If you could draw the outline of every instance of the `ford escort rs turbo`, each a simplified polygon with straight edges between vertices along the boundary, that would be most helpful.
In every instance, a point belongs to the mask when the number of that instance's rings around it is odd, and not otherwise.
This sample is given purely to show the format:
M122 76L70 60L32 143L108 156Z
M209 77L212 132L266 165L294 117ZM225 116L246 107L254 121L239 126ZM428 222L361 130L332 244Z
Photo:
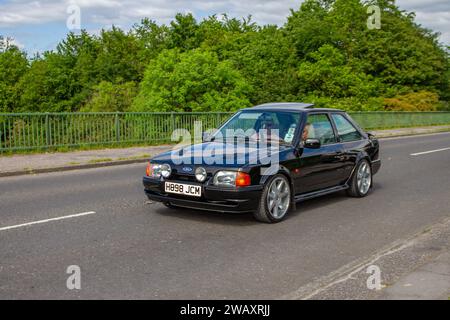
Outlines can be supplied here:
M275 223L283 220L290 210L295 210L297 202L344 190L349 196L362 198L368 195L373 185L373 176L380 170L379 143L375 137L361 129L350 116L343 111L335 109L314 108L312 104L296 103L271 103L241 110L234 115L212 134L205 137L202 143L182 147L161 154L150 159L143 181L147 197L151 200L161 202L169 208L181 207L222 212L244 213L251 212L258 221L269 223Z

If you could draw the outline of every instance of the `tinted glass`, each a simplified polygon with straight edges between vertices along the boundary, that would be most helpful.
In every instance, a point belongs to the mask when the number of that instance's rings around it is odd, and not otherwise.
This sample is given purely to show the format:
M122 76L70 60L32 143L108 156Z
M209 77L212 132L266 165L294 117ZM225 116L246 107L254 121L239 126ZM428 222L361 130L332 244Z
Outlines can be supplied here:
M359 140L362 138L361 135L353 125L343 116L339 114L333 114L332 117L335 123L337 130L339 136L342 142L346 142Z
M319 139L322 145L326 145L328 144L335 143L336 141L332 125L327 115L323 114L312 114L314 115L309 115L303 132L302 139L304 141L307 139Z

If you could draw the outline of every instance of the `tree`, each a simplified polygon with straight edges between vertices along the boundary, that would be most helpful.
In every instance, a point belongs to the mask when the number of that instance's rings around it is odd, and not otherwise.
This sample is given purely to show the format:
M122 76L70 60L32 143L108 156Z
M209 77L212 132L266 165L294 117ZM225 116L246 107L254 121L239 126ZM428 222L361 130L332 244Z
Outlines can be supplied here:
M136 37L131 32L127 34L119 28L113 26L111 30L102 30L99 39L99 45L101 49L97 55L94 67L97 73L98 79L111 82L122 81L141 81L146 66L141 59L140 55L140 44Z
M137 86L135 82L129 82L118 84L114 84L110 82L103 81L93 88L93 93L91 98L81 111L86 112L124 112L129 111L133 101L137 94Z
M128 110L131 103L133 109L149 111L233 110L239 106L268 102L301 100L315 102L321 106L333 106L353 110L371 110L396 109L404 107L422 109L440 100L434 108L444 110L449 108L450 90L449 51L439 43L437 34L417 24L413 13L401 11L394 0L304 0L298 10L292 10L284 27L256 25L250 17L240 19L214 15L198 21L190 14L177 14L169 25L160 25L146 18L127 32L115 26L94 36L83 30L78 34L70 33L54 50L30 59L12 44L12 40L0 37L0 111L67 111L92 110ZM381 10L381 29L370 30L367 26L369 4L377 4ZM140 89L135 101L131 102L136 87Z
M380 84L377 80L366 74L360 71L355 71L351 66L346 64L345 55L331 45L325 45L307 56L312 61L306 61L300 64L299 69L299 82L300 89L299 94L304 96L310 94L318 96L324 96L332 98L336 98L355 97L363 99L367 99L373 96L377 96Z
M242 76L232 65L229 61L220 61L215 53L197 49L181 53L175 49L163 51L157 58L149 64L140 87L140 91L133 105L133 111L174 111L178 112L195 111L231 111L251 105L247 97L251 88Z
M361 102L374 95L389 97L401 94L423 90L445 94L448 88L445 78L446 58L445 52L439 44L436 35L414 23L414 15L400 11L393 0L381 0L376 2L381 8L381 30L369 30L366 25L367 17L366 4L358 0L308 0L303 3L298 11L293 11L286 25L286 30L297 51L297 56L300 61L300 83L301 87L300 97L313 88L316 95L344 98L355 98ZM339 64L334 64L325 77L326 67L333 57L324 55L324 48L332 48L339 58ZM312 87L304 84L305 77L310 79L317 78Z
M295 52L284 32L275 26L267 26L258 31L250 31L235 36L234 41L229 43L227 48L222 50L222 55L233 62L235 66L252 86L253 90L250 99L252 104L258 104L267 102L290 101L295 100L299 82L298 81L296 66Z
M199 31L199 27L196 20L191 13L185 14L178 13L175 17L175 20L170 23L169 32L169 48L177 48L182 51L187 50L198 48L202 40L198 32Z
M140 60L146 65L151 61L149 60L156 58L159 53L163 50L168 48L169 44L169 28L164 25L159 25L155 22L145 17L140 24L135 24L132 29L131 34L135 36L139 42L140 48Z
M18 109L17 98L17 90L16 88L17 84L23 76L28 70L28 62L26 54L20 50L15 46L9 44L2 38L0 38L0 112L14 112Z

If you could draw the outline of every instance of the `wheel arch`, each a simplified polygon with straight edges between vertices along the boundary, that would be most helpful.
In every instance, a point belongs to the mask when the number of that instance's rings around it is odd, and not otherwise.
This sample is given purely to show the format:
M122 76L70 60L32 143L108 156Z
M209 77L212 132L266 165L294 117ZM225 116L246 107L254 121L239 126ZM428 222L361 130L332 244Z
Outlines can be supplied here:
M347 185L352 178L354 174L356 169L359 165L362 160L367 160L368 164L369 163L371 170L372 168L372 162L370 156L366 151L361 151L363 152L359 152L355 161L355 163L353 168L346 182Z

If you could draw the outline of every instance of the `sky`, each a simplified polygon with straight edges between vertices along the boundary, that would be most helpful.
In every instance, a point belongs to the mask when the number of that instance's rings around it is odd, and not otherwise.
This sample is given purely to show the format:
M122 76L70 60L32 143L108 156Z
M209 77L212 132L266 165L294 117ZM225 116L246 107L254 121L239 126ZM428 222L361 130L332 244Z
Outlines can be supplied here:
M76 30L78 20L81 28L93 33L97 33L103 28L110 28L113 24L127 30L135 23L139 22L143 17L147 17L159 23L169 23L177 12L191 13L199 20L214 14L226 13L230 16L240 18L252 15L253 21L262 24L271 24L284 25L291 8L297 10L303 0L153 0L6 0L0 0L0 35L13 38L16 45L31 54L54 49L70 30L67 23ZM396 0L399 7L404 10L416 12L416 21L425 27L441 33L440 41L446 45L450 45L450 0ZM81 19L68 19L74 16L76 8L80 8Z

